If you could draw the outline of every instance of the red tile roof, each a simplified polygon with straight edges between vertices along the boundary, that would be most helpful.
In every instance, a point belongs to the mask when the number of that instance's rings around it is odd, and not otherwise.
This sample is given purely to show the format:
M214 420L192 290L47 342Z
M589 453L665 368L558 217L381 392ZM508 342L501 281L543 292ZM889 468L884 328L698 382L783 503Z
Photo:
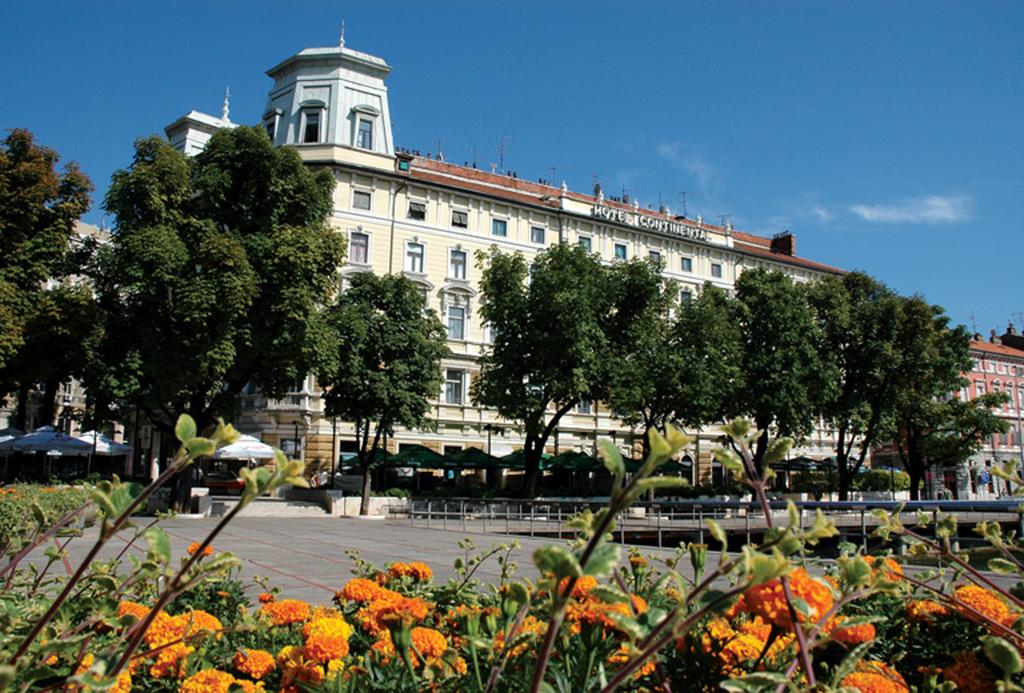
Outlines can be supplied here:
M457 165L429 158L417 157L413 158L410 174L411 179L429 183L436 183L501 198L514 202L550 208L554 211L559 209L558 199L562 193L559 187ZM772 261L828 273L844 273L841 269L796 256L780 252L771 248L771 239L687 218L686 223L714 232L733 235L735 249L746 254ZM596 204L596 196L567 191L566 198L589 204ZM673 221L679 221L683 218L648 209L639 209L647 216ZM605 197L603 204L613 208L633 211L634 206Z
M1000 344L982 340L971 340L969 349L989 353L1020 358L1024 358L1024 349L1020 349Z

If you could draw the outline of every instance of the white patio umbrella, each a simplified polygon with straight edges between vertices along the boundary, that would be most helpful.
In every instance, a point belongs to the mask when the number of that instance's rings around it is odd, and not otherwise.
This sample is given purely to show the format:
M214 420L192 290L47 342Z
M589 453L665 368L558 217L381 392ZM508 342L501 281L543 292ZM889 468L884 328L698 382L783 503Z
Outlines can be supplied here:
M26 435L0 443L0 451L8 451L27 453L43 452L60 455L89 455L93 449L91 444L55 430L52 426L44 426Z
M238 440L231 444L220 448L210 457L214 459L272 459L274 455L274 448L249 435L241 435Z
M119 443L108 437L95 431L88 431L75 436L77 439L85 441L92 449L92 454L107 456L118 456L130 454L132 448L126 444Z

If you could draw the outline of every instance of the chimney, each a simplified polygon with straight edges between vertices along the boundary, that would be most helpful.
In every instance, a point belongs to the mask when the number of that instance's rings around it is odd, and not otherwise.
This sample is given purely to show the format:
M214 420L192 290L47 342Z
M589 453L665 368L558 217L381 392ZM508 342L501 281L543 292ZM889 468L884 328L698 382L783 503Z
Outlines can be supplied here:
M990 337L989 339L990 343L995 344L999 343L999 341L997 336L997 332L995 329L991 329L993 330L990 330Z
M773 236L771 242L771 251L781 253L791 256L795 256L795 235L787 230Z
M1024 335L1019 334L1012 323L1008 325L1006 332L998 340L1005 346L1024 351Z

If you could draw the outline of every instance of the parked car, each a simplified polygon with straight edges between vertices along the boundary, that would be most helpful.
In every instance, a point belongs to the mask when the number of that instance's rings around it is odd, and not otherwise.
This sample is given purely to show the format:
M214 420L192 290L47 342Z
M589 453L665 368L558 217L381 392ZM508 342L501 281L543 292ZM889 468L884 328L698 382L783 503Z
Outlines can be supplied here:
M244 486L244 482L233 473L225 471L212 471L206 475L202 482L204 486L210 489L212 493L236 494L240 495Z

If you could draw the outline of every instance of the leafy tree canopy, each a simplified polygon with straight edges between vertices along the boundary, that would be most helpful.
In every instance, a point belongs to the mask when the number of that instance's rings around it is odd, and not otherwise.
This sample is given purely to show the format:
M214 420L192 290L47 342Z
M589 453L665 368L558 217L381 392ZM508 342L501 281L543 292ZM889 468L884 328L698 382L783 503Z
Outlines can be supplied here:
M235 411L238 393L250 381L271 396L281 395L332 354L332 341L323 314L337 287L337 268L344 256L344 241L327 223L335 181L328 171L311 172L292 148L274 148L261 128L241 127L216 133L201 154L190 160L157 136L138 140L132 165L114 175L104 206L117 218L112 245L99 251L93 273L105 320L104 340L90 368L89 384L101 403L123 398L141 405L157 423L169 428L180 411L188 411L202 422Z
M12 361L24 342L26 325L48 279L60 277L64 269L63 260L69 251L75 221L89 209L92 184L74 163L66 164L61 172L56 169L60 157L54 150L38 145L28 130L14 129L0 144L0 322L4 327L0 331L0 396L11 390L20 380Z
M360 464L364 472L363 515L368 511L370 467L383 436L393 434L395 425L413 428L422 426L427 419L431 401L437 398L441 385L440 361L448 353L445 328L433 311L424 311L423 297L415 284L402 276L388 275L381 277L367 272L354 275L330 315L329 322L336 341L334 361L320 373L320 384L323 388L326 413L355 423Z

